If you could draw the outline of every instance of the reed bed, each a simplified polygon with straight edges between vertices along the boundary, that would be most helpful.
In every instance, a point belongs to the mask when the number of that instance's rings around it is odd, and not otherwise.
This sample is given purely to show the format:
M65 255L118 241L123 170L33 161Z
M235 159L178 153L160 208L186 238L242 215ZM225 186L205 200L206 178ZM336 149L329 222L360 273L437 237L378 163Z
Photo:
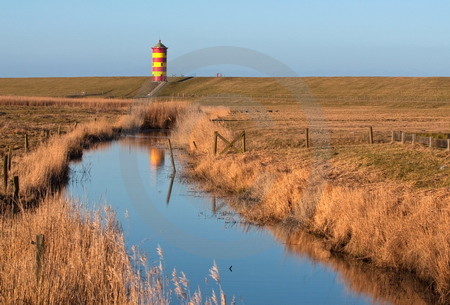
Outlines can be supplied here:
M450 194L447 187L420 189L410 183L393 180L387 181L383 171L363 164L364 160L360 154L346 156L348 160L333 156L335 150L323 148L312 150L301 149L277 150L259 150L248 153L213 156L212 139L206 135L218 130L226 136L234 134L224 126L211 121L199 112L191 112L181 120L174 134L174 139L190 139L181 143L190 147L191 154L189 176L203 181L203 186L210 191L233 193L240 199L231 205L248 220L259 224L295 222L299 228L322 237L334 252L347 254L359 260L369 262L380 267L412 272L420 279L429 283L444 305L449 299L450 293ZM391 145L375 149L390 149ZM196 142L196 147L191 146L191 142Z
M65 107L87 107L101 109L105 109L113 107L125 107L130 105L134 101L130 99L95 98L90 97L88 98L75 98L53 97L40 97L18 96L0 96L0 105L5 106L31 106L48 107L52 106Z
M211 277L217 281L217 289L213 286L212 295L202 295L200 290L190 291L189 280L183 272L179 273L174 269L170 275L165 269L162 249L156 248L158 255L151 259L157 262L150 264L147 257L140 254L134 246L129 252L124 245L124 237L111 209L105 207L97 211L88 211L82 204L72 202L60 195L56 195L44 199L33 212L23 212L9 217L0 217L2 239L0 246L2 257L0 264L0 304L34 304L38 305L77 304L172 304L176 297L181 304L199 305L206 304L226 305L225 301L226 297L218 282L219 272L214 262L211 268ZM41 270L37 272L36 251L35 243L37 234L43 234L45 244ZM218 296L214 293L218 288Z
M161 280L160 272L156 269L143 276L131 268L132 262L124 246L123 236L118 228L111 211L100 211L93 214L59 196L46 198L33 212L20 213L11 217L0 217L3 238L0 244L2 256L0 275L0 303L5 304L134 304L147 303L146 300L152 300L153 304L164 304L168 301L160 286L153 283ZM45 238L45 251L41 274L37 278L36 269L36 250L33 243L36 234L43 234Z
M190 103L181 101L177 102L168 101L162 102L157 102L141 101L134 104L130 115L123 116L119 121L118 125L125 130L129 130L138 128L141 129L167 129L174 126L178 118L183 112L187 110Z

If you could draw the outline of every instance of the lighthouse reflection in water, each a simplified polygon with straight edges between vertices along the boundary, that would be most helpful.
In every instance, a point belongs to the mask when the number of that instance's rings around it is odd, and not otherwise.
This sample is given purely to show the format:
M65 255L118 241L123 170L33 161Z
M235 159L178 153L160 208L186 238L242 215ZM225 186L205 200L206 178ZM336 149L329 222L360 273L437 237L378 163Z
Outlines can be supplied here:
M165 154L164 150L157 148L150 148L149 154L150 164L150 168L153 170L157 170L163 167L164 165L165 158Z

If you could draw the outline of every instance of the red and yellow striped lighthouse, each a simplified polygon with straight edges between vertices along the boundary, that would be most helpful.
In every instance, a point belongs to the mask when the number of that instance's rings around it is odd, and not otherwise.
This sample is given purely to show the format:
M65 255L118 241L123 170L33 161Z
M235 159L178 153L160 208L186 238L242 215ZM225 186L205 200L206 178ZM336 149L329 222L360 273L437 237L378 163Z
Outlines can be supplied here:
M159 41L152 49L152 81L157 82L166 82L167 80L167 48L163 43L162 45L161 40L159 40Z

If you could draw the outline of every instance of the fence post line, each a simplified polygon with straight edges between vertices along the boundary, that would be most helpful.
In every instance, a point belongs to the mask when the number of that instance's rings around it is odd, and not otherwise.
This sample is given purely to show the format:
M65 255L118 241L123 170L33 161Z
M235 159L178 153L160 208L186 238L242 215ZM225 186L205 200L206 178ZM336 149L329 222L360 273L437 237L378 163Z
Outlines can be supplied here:
M8 178L8 157L6 154L4 157L3 171L4 175L4 186L5 194L7 190Z
M391 143L394 143L395 141L395 131L392 130L391 133Z
M14 200L17 201L19 196L19 178L18 176L14 176L13 181L14 192L13 197Z
M373 129L370 125L369 130L369 144L373 144Z
M401 143L404 144L405 144L405 132L402 131L401 134Z
M412 135L412 144L415 145L416 141L416 135L414 132Z
M29 146L28 139L28 134L25 134L25 153L29 152L28 151Z
M306 128L305 131L306 144L306 148L309 148L310 147L309 132L309 128Z
M447 139L447 151L450 151L450 139Z
M242 133L242 146L243 152L246 152L246 134L244 130Z
M429 136L429 148L433 148L433 140L432 136Z
M176 172L176 169L174 159L172 147L170 138L168 138L168 143L170 151L171 160L173 171L174 172Z
M36 280L38 284L39 284L42 278L42 271L44 255L45 243L44 235L43 234L39 234L37 235L36 236Z
M214 133L214 142L213 147L214 155L218 154L217 153L217 143L218 133L216 130Z

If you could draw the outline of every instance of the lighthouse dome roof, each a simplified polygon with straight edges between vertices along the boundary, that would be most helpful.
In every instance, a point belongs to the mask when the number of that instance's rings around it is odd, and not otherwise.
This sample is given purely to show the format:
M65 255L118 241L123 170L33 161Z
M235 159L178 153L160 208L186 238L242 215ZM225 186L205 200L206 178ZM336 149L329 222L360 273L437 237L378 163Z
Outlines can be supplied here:
M167 50L167 48L162 42L161 44L161 40L159 40L159 42L153 47L156 48L166 48Z

